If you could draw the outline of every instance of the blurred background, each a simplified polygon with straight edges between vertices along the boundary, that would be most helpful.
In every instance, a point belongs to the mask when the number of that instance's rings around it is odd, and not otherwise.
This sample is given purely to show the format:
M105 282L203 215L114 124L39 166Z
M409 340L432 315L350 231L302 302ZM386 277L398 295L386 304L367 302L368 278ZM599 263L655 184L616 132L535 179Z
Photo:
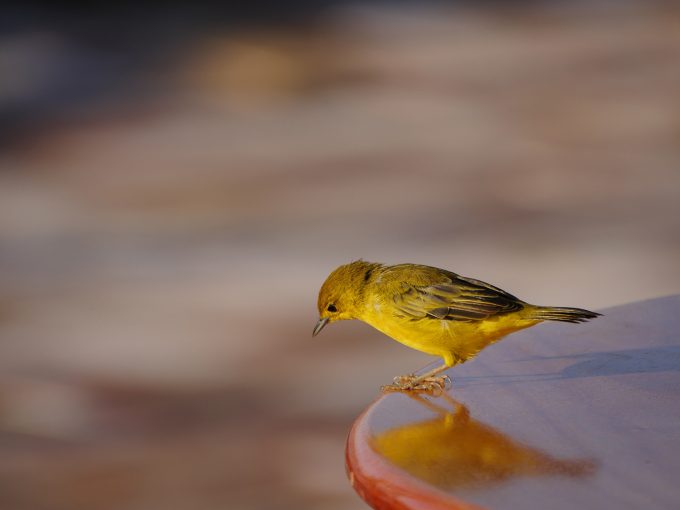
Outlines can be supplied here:
M10 510L139 509L363 509L344 476L344 440L354 418L377 394L379 385L434 360L397 344L360 323L337 323L312 340L318 289L330 269L354 259L432 264L493 283L531 302L598 309L680 291L680 7L676 2L351 2L231 2L219 7L114 3L95 10L28 2L4 8L0 23L0 507Z

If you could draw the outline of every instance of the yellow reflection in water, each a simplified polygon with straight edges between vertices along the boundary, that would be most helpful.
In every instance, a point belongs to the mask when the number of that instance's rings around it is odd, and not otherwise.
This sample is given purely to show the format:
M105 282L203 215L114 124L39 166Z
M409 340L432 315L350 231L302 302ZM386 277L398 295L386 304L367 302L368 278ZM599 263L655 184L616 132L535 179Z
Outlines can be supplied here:
M476 489L485 488L521 476L561 475L571 477L578 477L590 474L595 470L595 463L588 459L559 459L514 440L507 435L471 417L468 409L445 393L442 397L451 405L452 412L420 396L411 396L416 400L436 413L436 418L392 428L372 437L372 446L375 451L417 478L444 489Z

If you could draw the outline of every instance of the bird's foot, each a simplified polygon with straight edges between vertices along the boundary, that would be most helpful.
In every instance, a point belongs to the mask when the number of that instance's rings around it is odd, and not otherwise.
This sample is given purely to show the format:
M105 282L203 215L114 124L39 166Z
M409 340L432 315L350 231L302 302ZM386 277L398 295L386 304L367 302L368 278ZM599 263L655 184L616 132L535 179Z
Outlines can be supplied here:
M405 392L422 393L434 396L439 396L447 390L451 388L452 383L450 378L446 375L442 376L434 376L422 378L410 373L409 375L398 376L393 379L393 384L382 386L381 390L386 393L393 392Z

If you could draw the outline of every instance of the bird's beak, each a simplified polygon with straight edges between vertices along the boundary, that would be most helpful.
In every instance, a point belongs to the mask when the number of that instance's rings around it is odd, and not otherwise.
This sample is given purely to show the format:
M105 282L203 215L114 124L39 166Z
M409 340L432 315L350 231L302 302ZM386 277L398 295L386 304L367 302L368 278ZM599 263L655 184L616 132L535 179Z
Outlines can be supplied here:
M313 337L317 335L326 325L329 321L328 317L324 318L320 318L313 331Z

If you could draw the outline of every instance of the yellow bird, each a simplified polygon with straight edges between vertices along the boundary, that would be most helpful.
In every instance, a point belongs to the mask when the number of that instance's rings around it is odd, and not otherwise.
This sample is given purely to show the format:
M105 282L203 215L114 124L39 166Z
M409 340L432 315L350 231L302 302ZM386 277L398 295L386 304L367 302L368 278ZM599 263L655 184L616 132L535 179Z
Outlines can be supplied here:
M386 265L359 260L339 267L330 274L320 289L318 300L319 320L312 333L315 337L328 323L340 320L357 319L370 325L397 341L417 350L443 358L444 364L419 376L412 374L396 377L393 385L385 386L384 390L414 390L431 391L444 389L449 378L436 375L448 368L472 358L482 349L511 333L534 325L546 320L579 323L596 317L601 314L577 308L537 306L525 302L499 288L484 282L431 266L412 264Z

